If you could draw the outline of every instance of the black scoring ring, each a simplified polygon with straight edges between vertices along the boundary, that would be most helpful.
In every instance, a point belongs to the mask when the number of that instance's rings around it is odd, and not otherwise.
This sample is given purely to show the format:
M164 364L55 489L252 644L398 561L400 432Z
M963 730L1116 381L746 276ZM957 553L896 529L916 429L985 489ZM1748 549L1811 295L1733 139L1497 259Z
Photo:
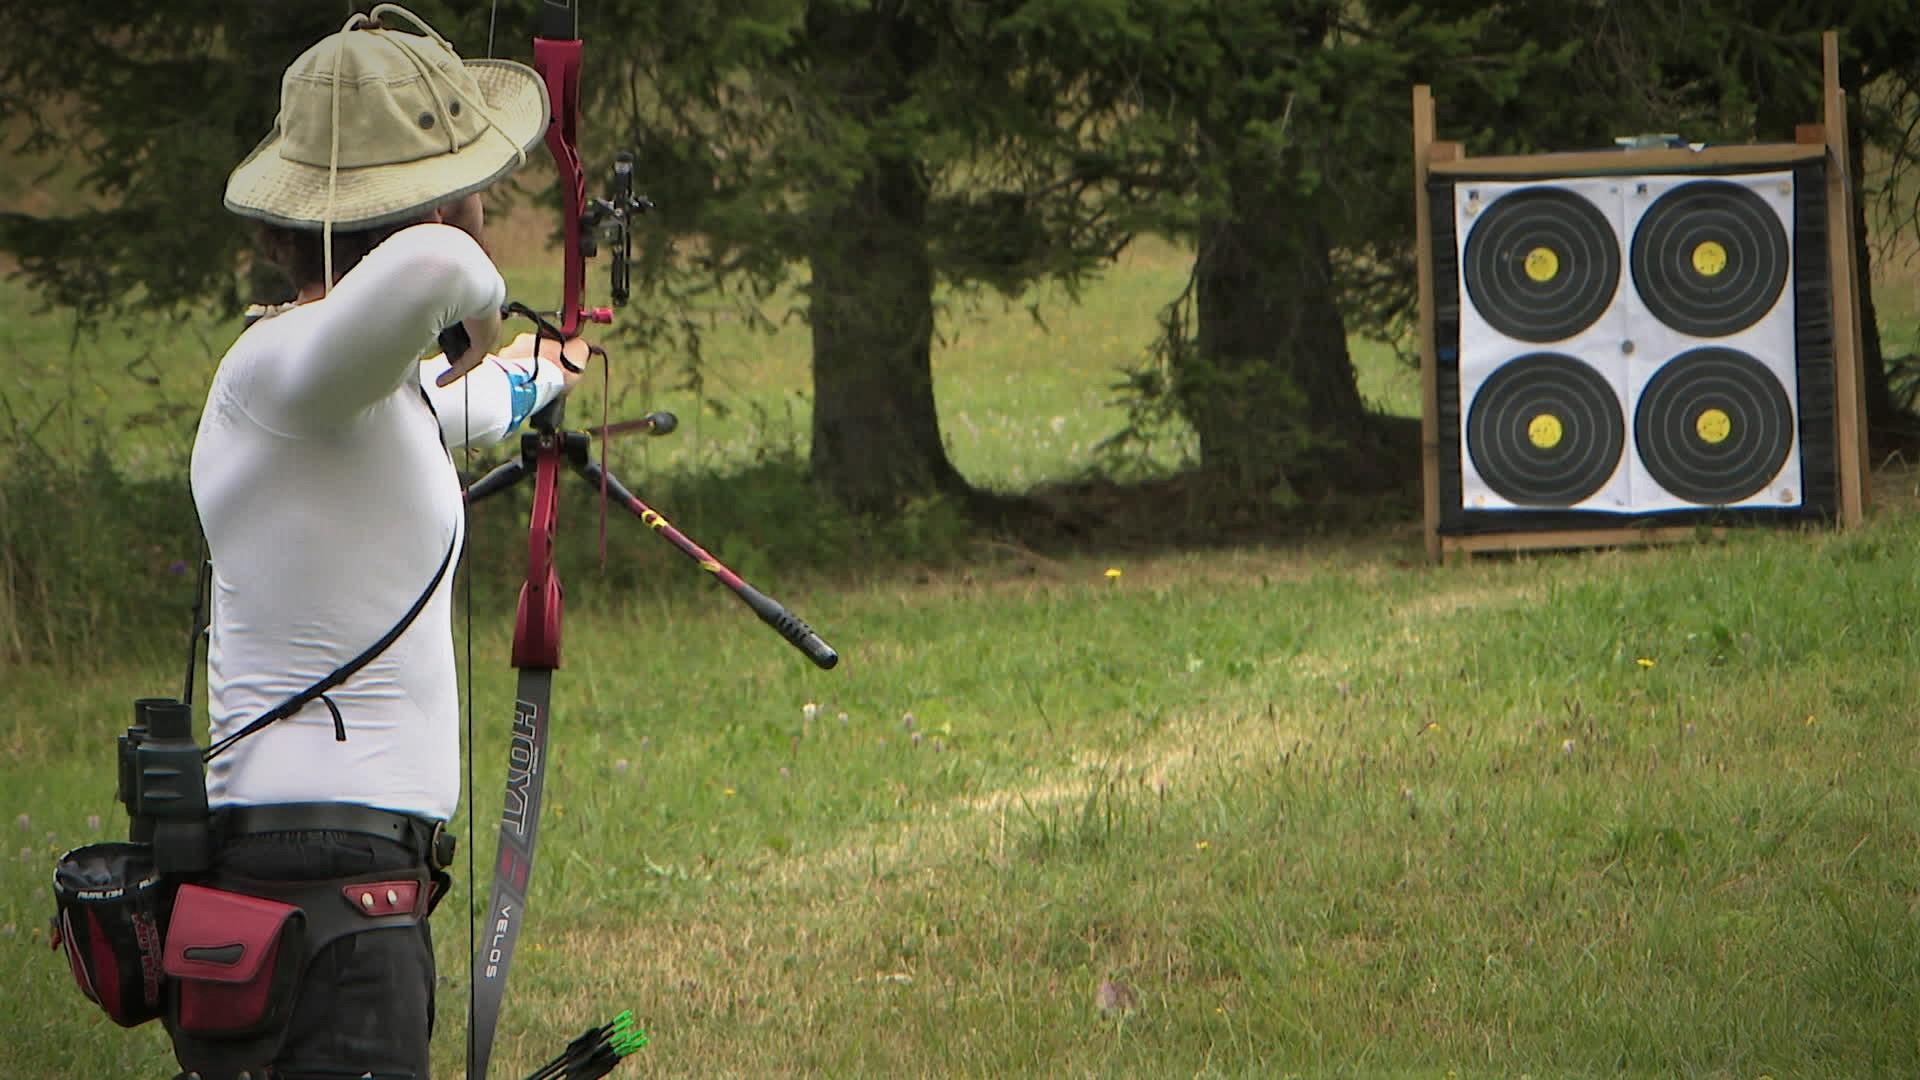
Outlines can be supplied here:
M1753 496L1781 472L1794 438L1794 421L1788 394L1775 375L1754 357L1734 350L1710 347L1688 351L1668 362L1647 382L1635 408L1634 435L1639 455L1654 479L1677 498L1704 505L1727 505Z
M1691 182L1671 189L1657 199L1638 223L1631 246L1631 269L1634 286L1651 312L1669 327L1693 336L1722 337L1750 327L1772 309L1788 279L1789 241L1776 214L1761 197L1742 185L1717 180Z
M1621 251L1611 223L1591 202L1568 190L1533 186L1510 192L1489 203L1467 235L1463 264L1464 282L1476 310L1496 330L1518 340L1541 343L1564 340L1592 325L1611 304L1620 279Z
M1562 354L1540 353L1523 355L1499 367L1477 391L1466 421L1467 450L1482 479L1503 498L1517 505L1566 507L1592 496L1613 476L1624 450L1625 421L1615 388L1589 365Z

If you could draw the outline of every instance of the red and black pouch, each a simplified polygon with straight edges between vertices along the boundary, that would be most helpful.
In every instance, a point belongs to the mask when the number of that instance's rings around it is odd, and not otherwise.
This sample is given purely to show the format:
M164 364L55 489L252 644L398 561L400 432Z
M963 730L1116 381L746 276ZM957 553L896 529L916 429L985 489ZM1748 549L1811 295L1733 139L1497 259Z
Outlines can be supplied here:
M195 1038L242 1039L273 1033L283 1028L290 1016L308 957L306 916L300 907L281 901L187 884L180 885L165 942L163 969L172 986L170 1029Z
M166 1008L163 943L175 899L175 881L157 871L150 844L107 841L67 851L57 862L54 883L56 910L53 929L53 947L63 949L79 989L117 1023L130 1028L162 1016Z

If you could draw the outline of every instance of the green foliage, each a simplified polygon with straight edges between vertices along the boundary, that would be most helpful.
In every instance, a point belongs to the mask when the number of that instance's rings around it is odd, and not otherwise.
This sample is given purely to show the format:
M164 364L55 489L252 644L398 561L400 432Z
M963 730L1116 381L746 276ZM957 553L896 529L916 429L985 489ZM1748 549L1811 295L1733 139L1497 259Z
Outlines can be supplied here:
M23 453L14 456L0 476L0 663L38 662L83 665L114 657L185 656L202 547L198 522L181 473L133 479L116 467L104 448L97 447L77 460L60 460Z
M0 560L15 570L0 663L57 660L90 666L151 642L170 657L185 631L190 584L154 570L142 552L149 530L197 550L185 471L199 407L232 322L210 319L124 328L79 342L67 316L33 312L29 292L0 284L0 349L20 359L0 380L0 414L8 505ZM750 581L777 596L814 577L881 579L983 557L980 537L951 498L918 499L885 521L848 514L820 495L806 472L807 341L803 328L788 327L770 340L745 325L727 324L716 330L708 385L697 392L653 373L646 353L624 353L613 362L614 420L662 407L680 415L680 431L667 439L615 441L610 465L640 496ZM960 296L951 300L954 329L943 357L943 418L951 452L970 474L1000 491L1016 491L1083 478L1097 463L1090 447L1120 419L1101 391L1110 371L1151 333L1149 298L1177 279L1184 252L1140 249L1125 269L1096 283L1071 307L1052 289L1021 298L1058 313L1043 323L1022 307ZM733 606L690 562L615 507L607 519L608 555L600 558L598 501L586 487L570 481L563 490L561 553L571 608L619 609L635 598ZM527 488L475 507L468 558L479 621L508 618L524 561ZM576 423L598 421L603 391L596 376L577 388L569 410ZM474 476L505 457L499 447L462 464ZM123 491L138 492L139 516L130 516ZM1032 370L1031 355L1053 356L1046 370ZM77 546L63 538L91 536L102 542ZM91 568L80 576L66 569L82 561Z
M854 196L861 179L887 161L913 161L928 195L925 239L942 282L982 283L1010 292L1041 276L1082 272L1118 239L1081 200L1088 190L1067 168L1077 135L1057 114L1064 87L1036 66L1021 33L1020 4L956 5L894 9L857 3L799 4L752 1L735 4L638 4L615 25L601 24L603 79L587 86L612 123L594 138L604 145L637 145L636 172L661 203L643 277L657 287L679 272L762 291L788 280L796 260L815 254L832 212Z
M596 104L623 142L637 147L636 169L662 208L643 247L635 282L658 304L698 293L763 300L791 282L804 300L793 313L813 329L816 398L811 466L822 489L862 511L892 513L917 497L962 494L967 485L941 452L929 374L937 288L993 289L1011 297L1036 280L1078 281L1116 252L1126 232L1106 210L1101 180L1079 168L1075 157L1094 136L1095 109L1063 108L1076 90L1025 32L1018 3L909 5L749 3L643 5L601 35L610 71ZM675 330L690 351L701 347L700 328L690 319Z
M1201 362L1193 354L1193 339L1187 327L1192 315L1192 283L1177 299L1159 310L1160 332L1139 363L1123 371L1112 388L1126 412L1126 424L1099 444L1104 466L1112 475L1131 478L1154 476L1170 470L1159 448L1168 445L1181 446L1186 428L1175 386L1181 370L1190 370ZM1190 455L1183 454L1177 465L1187 467L1196 464Z
M1034 21L1049 37L1048 62L1074 73L1111 130L1081 152L1080 167L1107 180L1109 205L1135 225L1193 239L1197 252L1192 283L1162 311L1162 338L1121 386L1140 422L1177 415L1199 433L1200 463L1210 484L1251 505L1321 493L1391 469L1348 467L1361 457L1384 458L1366 437L1367 420L1343 344L1348 326L1405 341L1412 318L1410 170L1406 167L1408 87L1426 76L1494 109L1564 61L1481 10L1439 13L1387 4L1353 6L1318 2L1191 4L1142 0L1102 12L1087 23Z
M373 4L318 0L270 3L230 0L195 5L191 13L138 0L110 0L85 6L38 5L13 12L0 52L0 130L9 136L8 157L37 164L36 186L60 193L0 216L0 250L12 256L46 299L95 317L208 306L230 312L274 285L240 282L249 229L221 206L225 177L275 123L281 74L297 55L343 23L348 11ZM474 13L442 20L448 5L429 0L411 5L451 35L482 22Z
M803 459L777 452L751 464L668 477L641 497L749 581L771 582L811 573L841 574L861 567L873 572L911 562L939 566L965 553L974 531L953 501L936 498L911 503L899 514L880 519L851 514L824 497L810 479ZM610 520L607 531L608 559L603 566L598 557L597 504L589 492L577 487L569 492L570 526L562 541L562 564L599 579L593 591L617 594L641 585L705 588L703 576L692 571L684 556L629 520ZM501 537L510 550L522 541ZM511 515L517 525L525 514Z
M136 479L100 447L75 463L17 456L0 481L0 662L88 666L116 658L184 654L202 540L184 472L168 470ZM778 595L777 582L821 574L881 573L910 564L925 568L952 563L968 553L976 534L953 500L925 499L882 521L850 515L819 495L798 458L777 456L748 467L675 476L641 496L743 577ZM558 560L564 578L580 586L569 597L586 608L625 605L627 597L713 596L705 574L614 505L608 510L603 561L597 499L586 489L569 485ZM462 574L472 575L476 602L491 612L510 611L524 565L528 488L478 505Z

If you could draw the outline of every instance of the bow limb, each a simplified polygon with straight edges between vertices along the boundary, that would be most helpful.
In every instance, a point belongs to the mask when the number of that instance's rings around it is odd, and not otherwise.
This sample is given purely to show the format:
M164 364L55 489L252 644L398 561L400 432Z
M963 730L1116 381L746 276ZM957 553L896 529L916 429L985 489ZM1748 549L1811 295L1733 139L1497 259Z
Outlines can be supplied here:
M559 667L562 592L552 556L557 524L557 489L561 459L555 432L530 432L523 438L523 460L531 459L535 486L530 526L527 577L520 596L513 639L512 663L519 671L497 854L487 916L474 959L472 1011L469 1028L470 1077L486 1078L514 950L527 912L545 778L553 672Z
M558 312L560 332L568 339L577 335L582 319L590 317L583 307L586 247L583 243L582 226L586 206L585 179L577 142L582 43L578 35L577 10L572 0L543 0L541 34L534 39L534 67L547 83L551 113L545 141L555 164L562 205L563 233L563 300Z

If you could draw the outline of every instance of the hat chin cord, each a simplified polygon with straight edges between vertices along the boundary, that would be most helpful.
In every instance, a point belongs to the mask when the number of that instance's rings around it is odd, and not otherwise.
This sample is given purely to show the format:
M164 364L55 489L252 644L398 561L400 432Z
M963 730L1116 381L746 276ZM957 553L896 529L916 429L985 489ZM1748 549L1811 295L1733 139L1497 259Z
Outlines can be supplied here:
M327 198L322 217L323 272L322 297L329 294L334 280L332 238L339 153L341 64L348 32L358 29L381 29L379 19L384 14L394 14L406 20L458 61L459 55L449 42L416 14L396 3L379 3L368 13L355 12L346 20L337 39L331 81L331 121ZM448 154L458 153L460 147L441 84L445 80L438 67L424 56L403 35L388 38L407 58L419 73L434 102L437 113L448 135ZM485 123L485 130L497 132L513 146L517 167L526 165L526 149L505 135L505 130L483 100L466 103L474 109Z

